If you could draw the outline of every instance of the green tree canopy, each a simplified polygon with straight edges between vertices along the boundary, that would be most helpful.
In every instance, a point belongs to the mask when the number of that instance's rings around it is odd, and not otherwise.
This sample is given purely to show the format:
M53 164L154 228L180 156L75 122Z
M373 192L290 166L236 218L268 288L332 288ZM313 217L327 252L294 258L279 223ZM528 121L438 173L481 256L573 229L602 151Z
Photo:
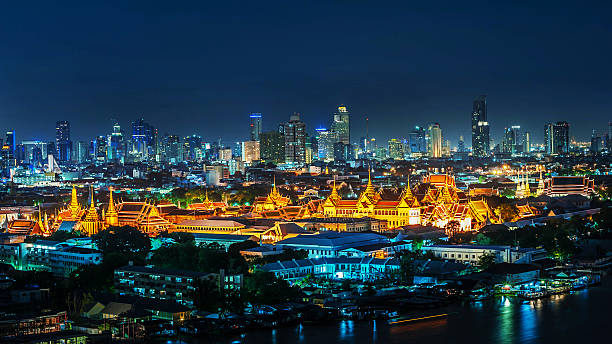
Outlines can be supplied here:
M151 242L149 236L133 227L127 226L117 227L119 226L111 226L93 236L92 238L98 249L102 252L105 257L111 253L118 253L130 257L138 256L139 257L145 257L151 249Z

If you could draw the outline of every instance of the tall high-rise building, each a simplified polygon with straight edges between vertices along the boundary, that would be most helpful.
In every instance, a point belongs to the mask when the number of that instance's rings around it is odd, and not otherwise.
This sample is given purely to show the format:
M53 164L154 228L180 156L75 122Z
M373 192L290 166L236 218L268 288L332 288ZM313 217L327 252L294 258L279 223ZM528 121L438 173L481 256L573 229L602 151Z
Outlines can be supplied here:
M427 137L426 129L422 127L416 126L414 130L408 133L408 143L410 154L414 157L418 157L427 154L428 150L426 137Z
M428 156L432 158L438 158L442 157L442 131L439 123L429 124L428 131Z
M283 133L277 131L263 132L260 137L260 153L261 159L267 162L280 163L284 163L285 159L285 142L284 138Z
M3 146L6 147L7 155L8 159L13 159L15 156L16 144L15 131L11 130L6 132L6 138L5 142Z
M568 153L570 145L569 132L569 124L564 121L558 121L560 122L546 124L544 132L546 153L551 154L561 154Z
M403 141L398 139L392 139L388 141L388 152L389 158L391 158L397 160L404 160L405 152L405 145Z
M184 138L184 142L183 159L190 161L195 161L202 156L202 137L197 135L192 135Z
M102 162L106 161L107 157L108 144L106 136L97 136L93 141L93 154L94 160L101 162Z
M285 140L285 162L289 164L302 164L305 162L306 130L305 123L300 120L300 113L294 113L288 122L282 124L281 127Z
M489 156L490 148L489 123L487 119L487 108L486 95L480 95L473 103L473 109L471 118L472 120L472 154L476 157L485 157Z
M178 163L182 161L182 157L183 153L182 148L180 137L177 135L167 135L167 134L163 137L161 146L162 152L162 161L170 163Z
M62 162L72 161L72 142L70 138L70 123L67 121L56 121L56 147L58 154L58 161Z
M125 154L125 143L123 137L123 132L119 124L115 123L113 126L113 132L108 136L107 149L107 157L108 161L123 162Z
M250 116L250 123L251 141L260 141L260 136L262 132L262 114L260 113L251 113Z
M603 141L604 141L601 135L595 130L592 131L590 150L591 152L596 153L600 152L603 148Z
M42 165L46 161L47 153L47 143L40 141L23 141L22 144L24 148L24 160L25 162L34 166Z
M338 142L341 142L345 144L350 144L350 114L348 111L346 106L340 105L337 112L333 114L333 120L331 130L336 133Z
M90 159L90 151L87 143L83 141L78 141L76 147L75 154L76 162L80 164L83 163L88 162Z
M523 152L526 154L530 154L531 150L531 135L529 131L526 131L523 136Z
M521 151L520 140L520 126L512 126L509 128L505 128L504 136L502 143L502 152L512 154L516 154Z
M336 132L329 130L325 128L315 128L316 135L317 147L316 157L320 160L327 161L334 161L334 145L338 140L338 135Z
M241 143L242 152L241 156L243 161L250 164L254 161L260 160L260 141L246 141Z
M153 157L157 154L157 130L151 125L144 121L144 117L132 122L132 141L131 154L138 158L145 159Z

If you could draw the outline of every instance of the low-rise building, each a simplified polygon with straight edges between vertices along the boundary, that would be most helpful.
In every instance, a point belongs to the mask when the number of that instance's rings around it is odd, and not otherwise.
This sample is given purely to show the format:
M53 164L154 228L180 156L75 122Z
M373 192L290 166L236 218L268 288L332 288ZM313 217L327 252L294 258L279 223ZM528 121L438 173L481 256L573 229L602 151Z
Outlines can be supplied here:
M0 262L9 264L19 270L25 270L48 271L59 277L67 277L74 271L82 266L93 264L100 264L102 261L102 252L89 247L76 246L67 242L63 242L44 240L39 240L32 243L24 243L0 244Z
M375 256L385 256L385 252L391 252L386 248L400 249L396 243L392 242L387 237L374 233L362 233L325 231L317 234L301 235L277 242L277 244L285 248L290 248L296 250L307 250L309 258L334 257L349 256L349 249L353 249L351 253L356 251L367 252L371 252L372 245L377 245L377 250Z
M209 281L217 285L220 290L231 289L239 289L242 285L242 275L226 275L223 270L218 273L207 273L194 271L174 270L128 265L115 270L114 275L114 284L116 289L120 295L129 295L162 300L173 300L189 307L194 307L194 301L197 290L203 282Z
M343 257L329 258L325 257L323 258L318 258L277 262L267 264L261 267L262 270L274 273L276 277L284 279L290 282L296 282L310 275L321 278L336 279L348 279L366 281L370 281L389 277L400 269L400 260L396 258L379 259L370 257L366 258L353 258Z
M522 248L509 246L483 245L433 245L421 247L424 252L432 252L435 256L444 260L449 260L477 265L481 257L486 254L492 254L495 258L495 263L522 263L529 264L535 261L546 258L547 255L545 250L541 248Z
M224 248L226 252L230 245L236 243L240 243L249 240L256 242L258 241L257 236L247 235L221 234L212 233L191 233L193 234L196 245L200 245L217 244Z
M304 228L312 231L327 230L343 232L355 232L370 231L379 232L387 229L387 221L368 217L355 218L347 217L324 217L320 218L314 218L296 219L295 222Z

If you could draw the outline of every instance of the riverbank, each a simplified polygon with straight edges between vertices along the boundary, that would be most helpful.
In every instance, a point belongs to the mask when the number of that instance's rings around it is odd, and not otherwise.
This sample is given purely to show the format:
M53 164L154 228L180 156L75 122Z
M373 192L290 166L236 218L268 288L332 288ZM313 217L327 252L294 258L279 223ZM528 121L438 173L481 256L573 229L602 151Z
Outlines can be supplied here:
M567 294L553 295L545 299L529 301L514 297L501 296L460 306L455 305L442 308L446 312L457 312L447 317L405 324L390 326L386 320L367 320L361 321L347 320L318 325L299 325L269 330L255 331L223 338L208 338L204 340L192 340L188 343L215 343L222 344L237 343L252 344L275 343L302 343L306 344L337 343L426 343L430 344L455 343L563 343L584 341L585 337L597 342L606 342L609 336L608 319L609 310L612 306L612 284L609 278L605 278L600 286L576 291Z

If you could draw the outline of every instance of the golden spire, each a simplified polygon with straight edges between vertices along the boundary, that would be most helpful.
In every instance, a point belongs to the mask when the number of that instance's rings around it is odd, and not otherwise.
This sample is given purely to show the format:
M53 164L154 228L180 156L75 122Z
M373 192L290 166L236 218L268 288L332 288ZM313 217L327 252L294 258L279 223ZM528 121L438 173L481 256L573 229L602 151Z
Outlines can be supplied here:
M336 177L334 174L333 183L333 187L330 196L330 198L335 199L340 199L340 197L337 191L336 186Z
M366 195L371 196L369 197L374 197L374 196L376 193L376 191L373 186L371 180L371 170L369 166L368 168L368 183L365 190Z
M278 195L278 191L276 187L275 176L274 174L273 176L273 187L271 192L271 196L276 197Z
M410 184L410 176L408 176L407 181L407 183L405 188L403 192L402 198L406 198L411 199L413 198L413 195L411 191Z
M109 187L109 203L107 211L107 215L109 213L116 213L116 211L113 198L113 192L112 187Z
M86 215L86 219L92 221L97 221L98 219L98 215L95 206L94 193L93 188L90 184L90 205Z
M71 202L69 208L70 208L70 212L73 218L76 219L80 210L80 207L78 203L77 197L77 193L75 185L73 183L71 194Z

